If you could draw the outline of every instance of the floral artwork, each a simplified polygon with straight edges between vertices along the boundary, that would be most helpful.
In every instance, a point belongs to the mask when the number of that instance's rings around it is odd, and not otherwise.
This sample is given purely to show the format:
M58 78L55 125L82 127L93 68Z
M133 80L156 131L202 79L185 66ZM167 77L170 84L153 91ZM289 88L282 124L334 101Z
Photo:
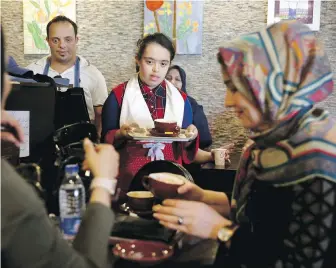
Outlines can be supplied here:
M270 24L277 22L284 19L297 20L308 25L311 29L316 31L319 30L320 24L320 12L321 0L268 0L268 17L267 21L269 25Z
M24 40L24 54L49 54L49 49L48 45L46 41L46 27L49 21L55 17L59 15L63 15L68 17L74 21L76 21L76 0L23 0Z
M202 33L203 11L203 1L197 1L175 0L165 1L145 0L144 11L144 35L159 32L163 33L171 38L176 48L176 54L202 54Z

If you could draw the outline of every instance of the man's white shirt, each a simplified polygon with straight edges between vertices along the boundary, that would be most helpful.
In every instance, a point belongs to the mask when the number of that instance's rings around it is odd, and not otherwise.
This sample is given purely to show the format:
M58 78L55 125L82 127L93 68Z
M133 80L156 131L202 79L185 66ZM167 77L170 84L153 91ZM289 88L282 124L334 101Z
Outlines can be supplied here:
M91 120L94 120L95 116L94 110L94 106L99 106L103 105L108 96L108 92L104 76L102 74L96 67L89 63L86 59L81 56L78 56L80 60L80 87L83 88L87 106L88 112ZM53 77L58 76L69 79L70 84L74 85L74 79L75 65L61 73L59 73L50 67L49 69L48 76ZM46 63L49 56L47 56L27 66L27 68L33 71L34 73L43 74Z

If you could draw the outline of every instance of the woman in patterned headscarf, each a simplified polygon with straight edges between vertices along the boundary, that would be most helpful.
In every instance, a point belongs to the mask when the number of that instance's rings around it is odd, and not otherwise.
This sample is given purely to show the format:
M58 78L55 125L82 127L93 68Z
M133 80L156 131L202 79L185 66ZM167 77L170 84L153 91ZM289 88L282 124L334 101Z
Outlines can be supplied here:
M256 267L336 267L335 259L332 255L336 249L336 124L327 111L315 107L316 103L326 99L333 89L332 75L328 60L322 47L308 27L293 21L283 21L259 32L244 36L220 48L218 56L227 90L225 105L234 108L244 127L252 130L254 134L251 138L254 142L243 154L237 174L231 203L230 220L217 213L219 204L225 204L224 197L214 200L215 194L190 185L182 186L179 190L180 196L201 202L174 200L166 200L163 206L155 207L155 216L165 226L191 234L222 241L217 261L239 266Z

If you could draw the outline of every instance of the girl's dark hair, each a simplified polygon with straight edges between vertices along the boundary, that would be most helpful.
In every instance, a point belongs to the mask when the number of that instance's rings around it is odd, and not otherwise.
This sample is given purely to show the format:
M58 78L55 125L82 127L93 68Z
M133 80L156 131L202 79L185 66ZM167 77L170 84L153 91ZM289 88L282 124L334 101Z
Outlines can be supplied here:
M155 34L150 34L145 37L137 42L137 45L138 49L136 55L136 56L139 61L142 57L145 50L147 46L148 45L152 43L156 43L167 49L170 53L170 61L174 60L175 54L175 49L173 44L170 38L165 35L161 33L153 33Z
M5 66L5 55L4 42L4 38L2 26L1 25L1 30L0 28L1 34L1 99L3 94L4 77L5 69L6 69Z

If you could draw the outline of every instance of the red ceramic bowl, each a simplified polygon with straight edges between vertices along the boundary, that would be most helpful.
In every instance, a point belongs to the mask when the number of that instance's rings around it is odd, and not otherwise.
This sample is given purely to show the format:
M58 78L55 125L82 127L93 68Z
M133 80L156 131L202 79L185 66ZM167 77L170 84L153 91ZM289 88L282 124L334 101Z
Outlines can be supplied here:
M154 264L162 262L168 259L172 256L174 251L173 247L164 243L155 241L135 240L130 241L125 241L117 243L113 249L113 253L114 255L127 260L144 264Z
M179 187L183 185L185 182L185 178L179 175L174 174L170 173L166 173L162 172L163 173L153 173L148 175L150 176L144 176L142 180L143 186L147 189L152 192L154 196L161 199L174 198L178 195L177 191Z
M176 121L170 121L163 119L157 119L153 121L155 122L154 123L155 129L158 133L167 133L165 132L172 133L179 133L180 129L180 127L178 126Z

